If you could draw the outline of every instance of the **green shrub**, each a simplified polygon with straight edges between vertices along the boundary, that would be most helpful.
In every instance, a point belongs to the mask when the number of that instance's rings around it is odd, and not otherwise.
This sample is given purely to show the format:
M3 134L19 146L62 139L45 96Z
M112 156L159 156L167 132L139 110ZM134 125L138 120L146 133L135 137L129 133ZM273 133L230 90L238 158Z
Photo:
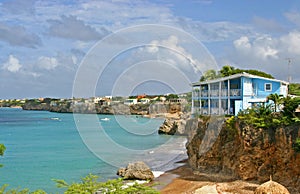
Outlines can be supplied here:
M54 180L56 183L57 187L62 188L67 188L67 190L63 193L68 194L72 194L76 193L81 194L89 194L94 193L97 191L101 191L101 193L108 194L145 194L143 193L151 194L155 194L159 193L159 192L149 186L147 186L143 184L138 184L136 183L130 186L124 186L124 182L122 178L117 179L109 180L106 182L97 182L98 176L90 174L89 175L81 179L83 180L79 183L74 183L70 184L70 185L63 180Z
M300 152L300 138L297 138L295 142L293 148L294 146L294 150L297 152Z
M237 134L237 130L235 126L236 121L236 117L234 116L232 116L226 120L227 136L227 141L232 141Z
M11 189L6 191L6 189L8 186L8 184L4 184L1 188L0 186L0 194L46 194L46 192L42 190L38 190L31 192L30 191L30 190L26 188L24 189L18 190L20 189Z
M6 148L3 144L0 144L0 156L3 156L4 154L4 152ZM0 164L0 168L1 167L4 165ZM0 194L1 194L1 193L0 192Z

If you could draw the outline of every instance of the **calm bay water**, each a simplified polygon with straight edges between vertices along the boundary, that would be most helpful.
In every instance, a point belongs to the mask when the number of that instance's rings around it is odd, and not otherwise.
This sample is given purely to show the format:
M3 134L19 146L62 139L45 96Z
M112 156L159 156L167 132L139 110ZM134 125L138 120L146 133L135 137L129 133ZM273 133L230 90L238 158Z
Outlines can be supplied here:
M56 188L55 183L50 179L63 179L69 182L78 182L83 177L90 173L98 175L104 180L116 177L115 173L119 165L126 166L128 161L135 161L141 159L145 161L156 170L164 171L171 167L174 160L184 156L183 152L184 148L184 139L158 135L157 130L163 121L162 119L149 119L135 116L92 115L81 115L74 118L72 114L53 113L44 111L24 111L20 109L0 108L0 143L4 143L7 148L4 157L0 157L0 163L4 165L0 170L0 185L7 183L12 188L28 188L32 190L40 188L45 190L50 193L55 192L61 193L63 191ZM83 126L88 133L81 134L86 140L90 140L88 147L92 148L95 147L100 149L90 151L82 139L75 123L84 120ZM117 153L109 148L114 147L107 144L106 138L115 143L119 146L128 150L128 152ZM97 117L97 122L101 127L96 129L93 124L95 116Z

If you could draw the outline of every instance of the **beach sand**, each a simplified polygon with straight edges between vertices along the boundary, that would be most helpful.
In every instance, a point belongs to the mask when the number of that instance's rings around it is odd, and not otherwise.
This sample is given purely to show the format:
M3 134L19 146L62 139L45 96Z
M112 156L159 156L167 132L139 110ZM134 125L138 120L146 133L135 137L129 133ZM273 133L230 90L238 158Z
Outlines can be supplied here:
M195 173L192 168L188 165L186 161L182 161L186 163L184 165L173 170L168 171L155 179L154 183L159 185L153 186L157 189L163 194L210 194L226 194L232 193L245 194L253 194L256 188L259 184L234 179L230 177L218 174L199 173Z

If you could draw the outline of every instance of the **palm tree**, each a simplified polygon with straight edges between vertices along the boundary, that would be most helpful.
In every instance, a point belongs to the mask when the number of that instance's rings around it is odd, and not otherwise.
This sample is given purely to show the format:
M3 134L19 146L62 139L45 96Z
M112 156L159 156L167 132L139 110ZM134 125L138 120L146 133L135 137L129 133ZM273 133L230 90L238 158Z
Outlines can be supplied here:
M282 95L278 95L277 93L273 93L275 94L270 94L267 98L269 99L267 100L272 100L274 103L274 112L278 111L277 110L277 107L283 103L283 100Z

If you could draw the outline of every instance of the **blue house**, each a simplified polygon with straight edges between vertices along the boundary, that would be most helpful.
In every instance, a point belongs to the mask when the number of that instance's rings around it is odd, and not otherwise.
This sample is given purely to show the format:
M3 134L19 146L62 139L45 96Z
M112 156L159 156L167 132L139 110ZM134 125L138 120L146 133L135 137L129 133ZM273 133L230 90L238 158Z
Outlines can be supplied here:
M236 115L240 111L248 108L258 103L263 103L267 101L267 96L277 93L279 95L286 97L288 93L288 82L283 81L275 79L271 79L245 73L235 74L230 76L208 81L198 82L192 84L193 89L192 92L192 114L211 115L222 115L227 114Z

